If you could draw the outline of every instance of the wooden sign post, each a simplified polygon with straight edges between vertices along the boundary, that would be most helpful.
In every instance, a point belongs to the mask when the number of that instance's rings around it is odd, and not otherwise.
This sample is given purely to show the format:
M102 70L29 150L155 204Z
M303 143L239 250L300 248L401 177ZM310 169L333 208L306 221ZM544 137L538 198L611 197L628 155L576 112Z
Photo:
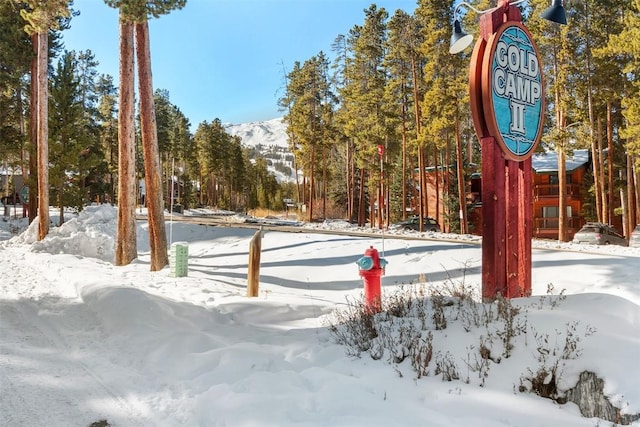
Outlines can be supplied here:
M247 289L247 297L257 297L259 289L259 273L260 269L261 247L262 230L260 230L255 233L250 242L248 266Z
M480 16L480 37L474 48L470 68L470 101L475 130L480 141L482 154L482 299L490 302L500 295L509 298L531 295L531 243L533 223L532 206L532 174L531 157L541 137L544 115L544 89L538 51L527 29L522 23L520 11L507 0L500 0L497 8Z

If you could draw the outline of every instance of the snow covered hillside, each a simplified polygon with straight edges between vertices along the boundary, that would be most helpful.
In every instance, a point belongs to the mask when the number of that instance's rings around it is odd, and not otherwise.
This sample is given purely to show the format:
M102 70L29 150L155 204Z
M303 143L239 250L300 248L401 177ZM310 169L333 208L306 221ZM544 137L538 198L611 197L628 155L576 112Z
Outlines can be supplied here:
M286 125L280 117L272 120L239 124L225 124L226 131L231 135L240 137L243 145L251 150L251 158L253 159L259 155L267 159L269 170L274 173L279 182L286 182L295 181L295 172L293 168L293 156L289 149L288 137L286 133Z
M226 131L232 135L241 137L243 145L250 147L254 147L259 145L280 147L288 149L288 137L286 133L286 125L280 117L272 120L238 124L225 124Z

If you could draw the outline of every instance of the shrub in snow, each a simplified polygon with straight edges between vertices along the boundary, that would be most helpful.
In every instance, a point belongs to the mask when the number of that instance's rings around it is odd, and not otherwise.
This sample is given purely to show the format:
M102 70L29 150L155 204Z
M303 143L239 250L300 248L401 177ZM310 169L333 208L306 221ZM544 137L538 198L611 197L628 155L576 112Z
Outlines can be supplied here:
M567 403L564 393L558 389L557 385L568 360L580 358L582 350L579 344L583 336L587 337L595 333L595 329L587 326L583 332L579 331L580 323L575 321L567 324L565 333L556 330L556 336L554 341L549 334L533 331L533 335L536 346L537 359L539 366L535 372L528 368L528 373L520 379L520 385L519 390L532 392L542 397L546 397L561 403ZM551 344L552 340L556 343Z
M622 416L597 387L597 381L563 390L559 386L567 364L580 357L582 350L581 341L595 333L595 328L583 325L578 321L567 322L565 330L556 329L554 334L536 330L528 325L527 317L531 310L554 310L566 299L566 295L551 295L519 300L512 300L499 297L492 303L480 303L477 289L461 283L456 284L449 280L443 285L431 287L427 295L425 284L407 287L402 286L382 298L382 312L372 315L362 300L348 300L347 308L333 313L329 318L330 330L336 343L344 345L349 356L359 357L368 352L373 360L385 359L402 376L407 359L415 377L438 376L444 381L462 380L466 383L485 386L491 372L503 364L509 364L511 371L515 362L509 362L514 352L530 352L529 366L523 365L515 368L522 373L517 391L533 393L560 403L571 401L579 405L584 416L595 416L614 422L630 422L640 416ZM598 406L603 410L582 409L578 402L586 402L587 407ZM588 398L577 390L591 389L595 394ZM548 286L549 293L553 292L553 286Z

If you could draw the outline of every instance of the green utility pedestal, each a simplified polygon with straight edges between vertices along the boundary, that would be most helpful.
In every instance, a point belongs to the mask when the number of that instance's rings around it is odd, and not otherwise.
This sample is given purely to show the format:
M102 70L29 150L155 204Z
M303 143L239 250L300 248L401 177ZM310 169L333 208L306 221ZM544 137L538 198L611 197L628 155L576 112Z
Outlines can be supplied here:
M171 245L170 252L170 277L186 277L188 273L188 246L187 242L176 242Z

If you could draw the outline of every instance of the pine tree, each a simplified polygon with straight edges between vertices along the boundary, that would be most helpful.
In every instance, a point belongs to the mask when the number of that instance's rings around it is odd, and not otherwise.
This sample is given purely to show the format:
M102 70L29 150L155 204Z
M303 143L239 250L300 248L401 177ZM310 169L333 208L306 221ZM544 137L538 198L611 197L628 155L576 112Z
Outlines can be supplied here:
M607 2L606 7L599 1L589 0L577 4L570 9L571 31L569 35L572 67L569 72L574 88L571 98L577 111L582 114L572 120L590 124L590 135L586 140L591 141L592 153L594 148L595 121L599 115L607 116L607 141L609 145L606 153L595 153L593 165L598 166L597 185L601 207L599 216L607 221L612 221L614 216L614 207L617 203L613 197L619 193L613 188L619 174L615 169L625 169L623 140L613 135L619 133L615 128L621 127L620 104L626 96L627 77L623 70L629 56L601 56L594 54L607 44L609 37L622 31L623 23L621 18L629 5L629 0L613 0ZM607 162L607 190L605 190L604 180L600 181L600 170L604 158ZM608 194L605 203L603 194ZM611 114L607 114L608 108Z
M171 192L173 187L172 182L173 178L172 163L172 142L170 138L172 122L172 106L169 99L169 92L165 90L156 89L153 98L155 112L159 155L160 153L161 165L160 170L164 170L164 177L166 196L164 201L167 208L173 202Z
M391 110L397 118L395 122L396 132L400 134L401 143L401 167L400 182L394 187L400 189L401 193L400 197L401 203L397 206L401 212L400 219L406 219L406 214L412 194L407 194L407 190L416 187L413 183L413 168L408 160L416 154L415 150L410 150L409 141L415 141L416 135L416 113L418 102L419 82L422 72L422 60L418 51L422 38L417 20L412 16L399 9L390 20L388 24L389 32L388 47L385 62L389 71L389 80L386 86L386 95L391 105Z
M135 53L137 58L140 105L141 109L140 113L145 175L146 199L148 214L151 260L150 267L151 271L158 271L168 264L167 241L164 223L164 212L157 132L153 99L153 90L149 36L148 17L156 18L173 10L183 8L187 0L104 0L107 5L120 9L120 18L121 22L132 24L135 35ZM121 84L130 84L121 80ZM126 78L133 79L132 74ZM125 191L133 191L129 188Z
M334 97L330 90L330 83L328 75L328 61L325 54L321 52L307 61L300 67L297 63L288 77L287 93L281 103L290 105L288 114L283 118L288 124L288 133L293 136L296 143L296 154L298 163L303 169L305 176L309 176L309 217L312 221L314 215L314 203L317 195L316 188L316 171L319 164L323 174L322 187L323 209L326 209L327 168L326 155L330 150L334 140L333 119L333 109ZM322 216L326 216L325 210Z
M200 203L205 205L230 208L233 204L234 196L234 187L241 188L242 184L235 181L239 177L234 173L237 169L237 150L241 149L239 140L227 133L223 125L219 119L214 119L211 123L205 122L200 123L193 137L194 144L196 148L200 170L201 184L201 196Z
M153 88L151 66L150 46L148 21L134 23L135 39L135 47L138 77L138 91L140 99L140 117L145 177L146 201L148 214L151 263L151 271L158 271L168 264L168 252L164 218L163 188L161 177L161 171L157 132L153 99Z
M355 201L355 176L354 147L353 139L346 136L343 131L345 115L342 110L337 109L334 116L334 120L336 131L337 146L335 148L335 158L334 169L335 173L332 185L332 200L337 206L346 206L346 216L351 222L355 219L354 215ZM349 53L349 47L347 43L347 37L343 34L339 34L334 40L330 48L334 53L334 60L331 66L333 70L332 83L334 92L339 104L341 97L341 91L344 87L346 83L345 73L348 61Z
M636 224L640 224L640 76L637 71L640 67L640 0L630 0L623 2L623 12L616 15L620 17L615 23L622 26L619 31L612 34L608 37L606 45L594 50L594 57L603 61L615 61L622 64L624 75L629 81L624 90L624 95L621 100L622 114L624 118L624 124L620 130L620 136L626 140L627 161L626 166L627 198L628 210L627 230L631 231Z
M135 216L135 209L137 189L135 170L136 166L135 151L135 133L134 116L135 112L134 75L134 25L126 19L121 9L119 25L119 49L120 61L119 66L120 82L118 99L119 103L118 116L118 185L117 198L118 208L115 255L114 265L129 265L137 256L137 242Z
M467 76L459 71L468 67L462 67L461 57L448 54L451 28L450 24L453 1L437 2L421 0L415 13L421 25L424 40L420 48L420 52L425 61L424 66L424 96L420 104L418 143L420 149L433 148L436 183L449 182L448 175L451 140L452 136L458 138L460 132L458 124L462 113L460 98L464 98ZM426 177L422 177L421 184L421 218L431 213L424 210L428 207L426 189ZM436 210L435 215L439 216L443 214L439 188L436 186ZM441 171L438 165L440 153L445 150L445 165ZM464 189L459 193L460 208L464 210L465 204ZM419 153L419 170L421 175L425 175L426 165L424 161L420 165L421 155ZM442 191L449 193L448 185ZM440 176L444 171L448 174ZM458 148L461 143L457 140Z
M24 22L20 16L20 8L11 2L0 2L0 26L3 30L0 34L0 79L0 160L14 167L21 165L23 177L27 176L27 169L24 163L25 159L26 137L24 110L26 88L24 84L24 76L28 74L32 51L31 41L28 35L24 30ZM8 180L6 188L0 188L2 195L9 195Z
M60 211L60 225L65 222L64 213L65 205L81 209L83 202L80 195L78 174L80 169L81 154L85 140L85 127L84 106L82 102L79 77L77 73L77 61L74 53L66 51L59 61L51 79L51 87L49 95L49 119L50 124L49 129L49 159L51 166L49 170L50 182L55 194ZM76 197L68 197L74 193Z
M189 131L189 121L182 113L179 108L171 103L168 91L157 89L154 95L154 104L156 111L156 121L158 132L158 143L167 185L167 203L171 202L172 198L171 194L172 182L171 173L177 174L176 177L180 182L182 173L186 173L187 166L193 154L191 148L191 135ZM180 198L180 184L177 186L178 198Z
M560 191L558 211L559 230L558 239L567 240L569 225L565 218L567 214L566 201L566 157L572 154L573 148L582 148L585 142L591 149L598 221L609 222L613 220L615 199L614 179L617 175L614 167L619 150L615 148L614 129L619 121L613 112L617 107L624 92L624 76L618 58L598 58L594 53L606 44L609 36L622 30L619 18L625 7L626 0L609 2L605 8L597 1L590 0L578 3L567 9L568 19L571 25L561 26L542 20L536 13L532 13L527 23L538 44L546 78L547 106L552 109L550 124L553 128L543 139L543 143L558 153L558 179ZM605 123L608 148L605 153L602 147L603 134L600 123ZM535 0L532 5L539 11L547 5L542 1ZM584 127L589 129L585 136ZM576 138L576 129L580 137Z
M106 182L103 183L98 191L101 201L107 201L113 203L115 200L115 191L114 184L116 180L118 163L117 159L118 155L118 144L117 95L117 89L113 82L113 77L106 75L100 75L97 80L95 90L98 98L97 103L97 121L99 137L99 143L104 154L104 170L102 174Z
M21 15L27 23L25 30L28 34L32 35L37 54L36 82L37 86L35 93L37 97L36 103L37 109L37 150L38 188L38 240L42 240L49 233L49 178L48 174L49 162L48 131L48 43L49 39L48 34L49 30L59 28L59 17L66 17L70 15L69 0L50 0L46 2L38 0L28 0L29 9L21 9Z
M345 68L345 85L341 93L341 104L344 134L354 141L356 149L354 158L360 171L359 211L358 220L359 225L365 225L365 179L368 174L367 186L369 190L370 218L371 227L377 222L381 226L381 208L375 221L375 202L378 198L378 206L382 206L382 197L374 197L379 191L381 181L378 151L378 146L385 146L388 114L385 108L389 106L384 103L384 96L386 80L386 70L384 66L387 12L384 8L378 9L374 3L365 12L365 22L362 27L356 26L350 31L347 43L352 52L352 56L348 58Z

